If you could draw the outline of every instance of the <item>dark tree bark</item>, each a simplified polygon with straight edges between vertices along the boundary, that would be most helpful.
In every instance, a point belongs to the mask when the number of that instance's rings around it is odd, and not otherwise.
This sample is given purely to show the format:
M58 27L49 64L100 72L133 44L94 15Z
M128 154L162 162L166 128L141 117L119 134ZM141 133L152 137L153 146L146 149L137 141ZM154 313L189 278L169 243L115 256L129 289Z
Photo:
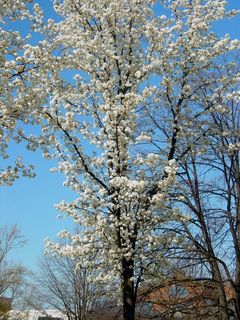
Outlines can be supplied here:
M133 259L129 259L123 258L122 261L122 276L123 296L123 312L124 320L134 320L135 316L135 291L133 278L134 274L134 263Z

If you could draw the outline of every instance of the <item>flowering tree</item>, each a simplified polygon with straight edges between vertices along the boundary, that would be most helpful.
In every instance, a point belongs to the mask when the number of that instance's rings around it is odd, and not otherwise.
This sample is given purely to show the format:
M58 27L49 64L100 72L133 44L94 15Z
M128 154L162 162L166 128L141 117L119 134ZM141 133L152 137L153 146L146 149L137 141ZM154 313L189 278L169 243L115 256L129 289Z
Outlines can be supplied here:
M6 28L9 22L13 22L18 19L25 19L29 14L26 5L30 0L22 1L7 1L1 0L0 3L0 156L3 160L8 158L7 150L9 142L12 139L19 143L23 137L17 133L16 128L19 119L25 123L28 122L27 117L30 108L24 98L25 85L23 81L23 76L26 66L24 59L21 55L21 50L27 39L23 39L19 32ZM11 185L20 173L25 176L33 176L32 170L32 166L25 167L21 160L23 160L19 157L13 166L8 166L4 170L1 165L0 174L0 185L6 184Z
M42 128L42 136L29 140L29 149L41 144L46 158L57 158L58 166L54 169L64 173L66 177L65 185L73 189L77 195L76 201L62 202L56 207L73 218L81 227L81 233L77 235L64 231L59 236L68 238L71 245L62 246L48 242L51 249L61 254L80 257L84 267L98 270L95 280L109 284L118 293L122 302L124 319L134 319L136 297L139 284L159 271L166 246L177 240L175 232L165 232L164 225L186 218L172 208L170 194L174 186L177 167L176 162L187 154L196 143L202 143L207 138L208 128L207 116L218 103L215 93L203 99L200 91L210 85L209 75L218 58L230 51L239 48L239 42L230 40L229 35L220 40L210 29L212 22L235 14L225 12L225 1L208 0L195 0L161 1L161 5L152 0L113 1L105 0L98 2L90 0L54 1L54 9L61 17L60 23L50 19L45 23L43 13L39 6L35 4L34 31L42 31L46 38L36 46L25 45L25 58L32 67L28 75L29 90L26 94L36 107L34 116ZM167 15L157 14L164 11Z

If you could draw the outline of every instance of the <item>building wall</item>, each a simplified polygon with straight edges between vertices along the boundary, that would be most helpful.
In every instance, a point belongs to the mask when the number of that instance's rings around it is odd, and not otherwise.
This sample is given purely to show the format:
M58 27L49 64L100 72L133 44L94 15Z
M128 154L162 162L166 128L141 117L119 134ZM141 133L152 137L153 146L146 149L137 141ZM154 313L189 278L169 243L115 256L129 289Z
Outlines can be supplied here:
M67 320L67 317L57 310L44 310L40 311L36 310L30 310L24 311L16 310L12 310L10 313L10 319L15 320L38 320L40 316L41 317L48 317L54 320L54 318L62 319L63 320Z

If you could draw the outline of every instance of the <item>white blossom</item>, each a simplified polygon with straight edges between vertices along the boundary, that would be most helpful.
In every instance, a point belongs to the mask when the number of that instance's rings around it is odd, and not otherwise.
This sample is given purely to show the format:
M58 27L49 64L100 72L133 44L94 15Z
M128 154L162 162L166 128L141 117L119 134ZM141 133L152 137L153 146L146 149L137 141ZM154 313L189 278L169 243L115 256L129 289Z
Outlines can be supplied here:
M224 101L218 102L220 91L227 86L225 78L214 79L215 86L208 97L212 71L217 61L226 54L239 48L239 41L231 40L228 35L220 39L211 31L211 23L227 17L225 0L162 1L160 6L169 13L165 16L155 14L154 6L158 1L148 0L95 1L87 0L76 2L69 0L54 1L54 9L61 18L58 22L51 20L44 23L44 15L39 5L35 5L35 13L31 18L34 30L42 33L44 38L38 45L22 44L25 50L22 57L5 62L4 76L6 80L13 71L21 72L25 65L33 66L27 70L27 86L22 86L20 82L11 83L17 92L17 100L13 107L23 111L29 109L33 118L41 127L40 138L29 138L29 148L34 150L38 146L42 147L44 158L58 160L55 170L65 174L64 185L71 188L76 194L76 200L68 202L63 201L56 206L58 210L71 217L81 227L78 235L63 231L59 236L68 238L68 245L62 246L47 241L48 249L64 255L78 256L86 267L96 268L98 275L94 281L105 281L122 288L127 280L135 287L137 279L146 280L150 272L156 272L168 245L179 240L174 232L165 233L161 231L167 223L188 222L187 216L179 212L172 204L170 195L176 186L177 160L187 154L194 144L203 145L198 152L203 152L206 131L214 130L205 119L210 112L225 112ZM16 119L8 116L14 112L11 102L3 103L1 122L7 117L11 131L16 127ZM226 99L239 99L239 92L232 92ZM203 95L201 89L206 89L207 97ZM64 77L63 72L69 72L70 76ZM9 42L6 36L3 41Z

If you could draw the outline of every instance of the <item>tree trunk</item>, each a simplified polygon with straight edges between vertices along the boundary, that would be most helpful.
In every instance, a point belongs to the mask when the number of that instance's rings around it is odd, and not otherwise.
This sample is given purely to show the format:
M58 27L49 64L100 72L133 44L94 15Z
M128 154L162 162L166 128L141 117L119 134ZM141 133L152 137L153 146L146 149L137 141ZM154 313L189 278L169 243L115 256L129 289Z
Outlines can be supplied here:
M237 283L234 284L236 285L235 292L235 300L236 316L237 318L235 319L240 319L240 283L238 279Z
M211 263L212 272L212 276L214 281L217 285L218 301L219 315L218 319L221 320L228 320L229 318L228 310L228 306L225 291L222 276L218 265L216 260L214 259Z
M240 319L240 177L239 164L239 160L238 158L234 167L236 179L236 191L237 203L237 207L236 228L236 245L235 249L236 255L236 271L235 286L235 290L236 308L237 318Z
M134 272L134 264L133 259L129 259L123 258L122 261L122 280L123 300L123 319L126 320L134 320L135 314L135 303L134 282L133 278Z
M228 308L224 285L220 269L218 263L217 258L214 251L211 236L206 221L202 207L202 203L199 188L198 174L197 171L195 159L193 159L194 179L191 188L192 188L192 192L195 202L196 211L199 223L200 223L204 240L205 245L207 250L204 253L209 261L211 268L212 278L215 283L217 287L217 296L218 294L217 300L219 312L219 320L229 320L228 313Z

